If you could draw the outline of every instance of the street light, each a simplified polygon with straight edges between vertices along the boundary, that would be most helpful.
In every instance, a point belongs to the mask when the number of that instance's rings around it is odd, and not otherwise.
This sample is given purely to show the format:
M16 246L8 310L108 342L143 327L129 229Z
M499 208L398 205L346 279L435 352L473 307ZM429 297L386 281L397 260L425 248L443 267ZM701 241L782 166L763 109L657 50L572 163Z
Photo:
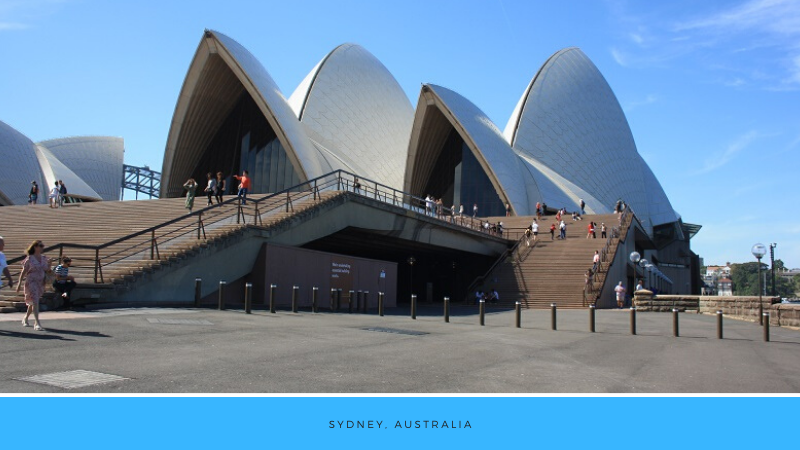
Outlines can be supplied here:
M775 282L775 265L774 250L777 246L777 243L771 243L770 246L771 267L772 277L772 296L776 296L777 295L776 291Z
M643 258L639 260L639 266L642 268L643 276L645 279L644 284L646 290L647 280L647 272L646 268L649 263L650 262L646 259Z
M633 276L634 286L636 283L637 274L636 271L636 266L639 261L640 261L641 257L641 256L638 252L634 251L629 256L630 260L633 264L634 268L634 278Z
M751 253L757 258L758 264L758 285L759 307L759 323L763 326L763 315L762 292L761 267L761 259L766 253L766 248L762 243L758 243L752 246Z
M407 261L409 263L410 267L410 293L413 294L413 268L416 261L416 259L412 256L410 256Z
M654 275L653 271L655 267L653 264L649 263L646 266L646 268L649 273L649 278L650 282L647 288L648 289L652 291L653 275Z

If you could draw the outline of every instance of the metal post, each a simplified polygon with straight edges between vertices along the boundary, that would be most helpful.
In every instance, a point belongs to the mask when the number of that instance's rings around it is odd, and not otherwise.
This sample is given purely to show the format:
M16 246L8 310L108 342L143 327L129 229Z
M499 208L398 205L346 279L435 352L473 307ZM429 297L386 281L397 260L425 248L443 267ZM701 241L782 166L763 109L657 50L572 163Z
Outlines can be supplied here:
M277 285L273 284L270 285L270 290L269 305L270 313L276 313L275 304L275 291L277 287Z
M312 313L316 313L318 312L317 299L319 288L315 286L312 289Z
M379 316L383 317L384 315L384 295L386 295L382 292L378 292L378 310Z
M247 314L251 314L252 308L252 283L247 282L245 286L245 313Z
M294 285L293 287L292 296L292 310L293 314L298 312L298 307L297 302L298 304L298 298L299 286Z
M417 295L413 294L411 296L411 318L416 321L416 315L417 299Z
M479 308L480 314L480 324L481 326L485 326L485 300L481 299L480 302Z
M556 303L551 303L551 328L553 331L557 330L557 307Z
M516 328L521 328L521 303L520 301L516 301L515 305L516 319Z
M221 281L219 282L218 303L218 310L225 310L225 304L224 293L226 285L226 281Z
M445 323L449 323L450 315L450 298L448 297L444 297L444 321Z
M596 317L595 318L596 309L595 305L590 305L589 308L589 328L590 332L594 333L595 331Z
M635 335L637 334L636 329L636 308L634 307L630 307L630 331L631 335Z
M763 312L763 336L764 342L769 342L770 340L770 316L769 312L765 312L764 314Z
M330 303L330 308L331 312L335 312L336 311L335 307L336 301L335 302L336 296L336 290L335 288L331 288Z
M348 313L353 313L353 298L355 293L353 290L349 290L348 307Z
M762 258L758 257L758 284L759 306L759 323L763 326L763 312L762 289L761 266L761 259Z
M362 307L361 305L363 293L363 291L359 290L358 290L356 294L356 298L355 309L356 312L360 312Z
M673 315L673 336L675 337L679 337L679 311L676 307L672 309Z
M369 305L368 301L369 291L364 291L362 294L362 313L366 314L368 311Z
M335 311L338 312L339 312L341 306L342 294L342 289L337 289L336 294L336 304Z
M723 339L723 311L719 309L716 313L717 317L717 338L719 339Z
M201 298L201 293L202 279L198 277L198 278L195 279L195 289L194 304L195 308L200 306Z

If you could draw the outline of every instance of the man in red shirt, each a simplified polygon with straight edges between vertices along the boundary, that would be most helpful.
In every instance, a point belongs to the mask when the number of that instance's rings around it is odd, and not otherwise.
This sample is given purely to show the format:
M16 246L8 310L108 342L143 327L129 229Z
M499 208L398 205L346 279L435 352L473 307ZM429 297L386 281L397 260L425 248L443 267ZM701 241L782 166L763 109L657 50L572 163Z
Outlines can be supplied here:
M246 205L246 197L248 192L251 188L251 179L247 170L244 170L242 176L233 175L233 177L240 181L238 193L238 196L242 205Z

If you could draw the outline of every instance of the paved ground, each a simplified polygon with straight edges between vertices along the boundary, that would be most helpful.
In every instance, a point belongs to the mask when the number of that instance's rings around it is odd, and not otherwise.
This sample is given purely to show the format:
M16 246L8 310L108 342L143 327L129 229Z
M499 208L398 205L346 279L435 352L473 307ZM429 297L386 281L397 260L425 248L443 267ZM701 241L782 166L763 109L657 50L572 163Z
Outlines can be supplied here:
M597 333L589 334L587 311L559 311L559 331L550 331L549 311L523 311L523 329L513 329L514 311L487 314L487 326L481 328L472 308L454 309L450 324L444 324L437 309L422 310L416 322L407 317L407 311L395 310L392 316L300 313L255 311L251 316L238 311L163 309L115 309L80 312L46 312L41 316L48 333L21 327L18 313L0 316L0 392L43 393L140 393L144 392L243 393L298 393L309 392L350 393L480 393L609 392L613 393L704 392L800 392L800 331L772 327L772 343L763 343L761 328L756 324L726 319L724 341L716 340L715 317L681 314L681 338L672 338L672 319L669 313L638 313L638 336L630 336L628 311L597 311ZM73 389L38 384L18 379L76 369L120 376L127 379ZM373 326L428 333L421 336L364 330ZM85 373L77 381L89 379Z

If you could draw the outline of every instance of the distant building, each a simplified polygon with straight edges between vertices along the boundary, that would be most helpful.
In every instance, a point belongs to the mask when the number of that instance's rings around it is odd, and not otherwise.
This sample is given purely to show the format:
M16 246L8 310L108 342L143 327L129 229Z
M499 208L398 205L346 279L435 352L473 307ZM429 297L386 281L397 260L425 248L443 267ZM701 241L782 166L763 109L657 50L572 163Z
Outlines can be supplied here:
M719 296L733 296L732 287L732 280L729 278L722 278L717 281L717 290Z

